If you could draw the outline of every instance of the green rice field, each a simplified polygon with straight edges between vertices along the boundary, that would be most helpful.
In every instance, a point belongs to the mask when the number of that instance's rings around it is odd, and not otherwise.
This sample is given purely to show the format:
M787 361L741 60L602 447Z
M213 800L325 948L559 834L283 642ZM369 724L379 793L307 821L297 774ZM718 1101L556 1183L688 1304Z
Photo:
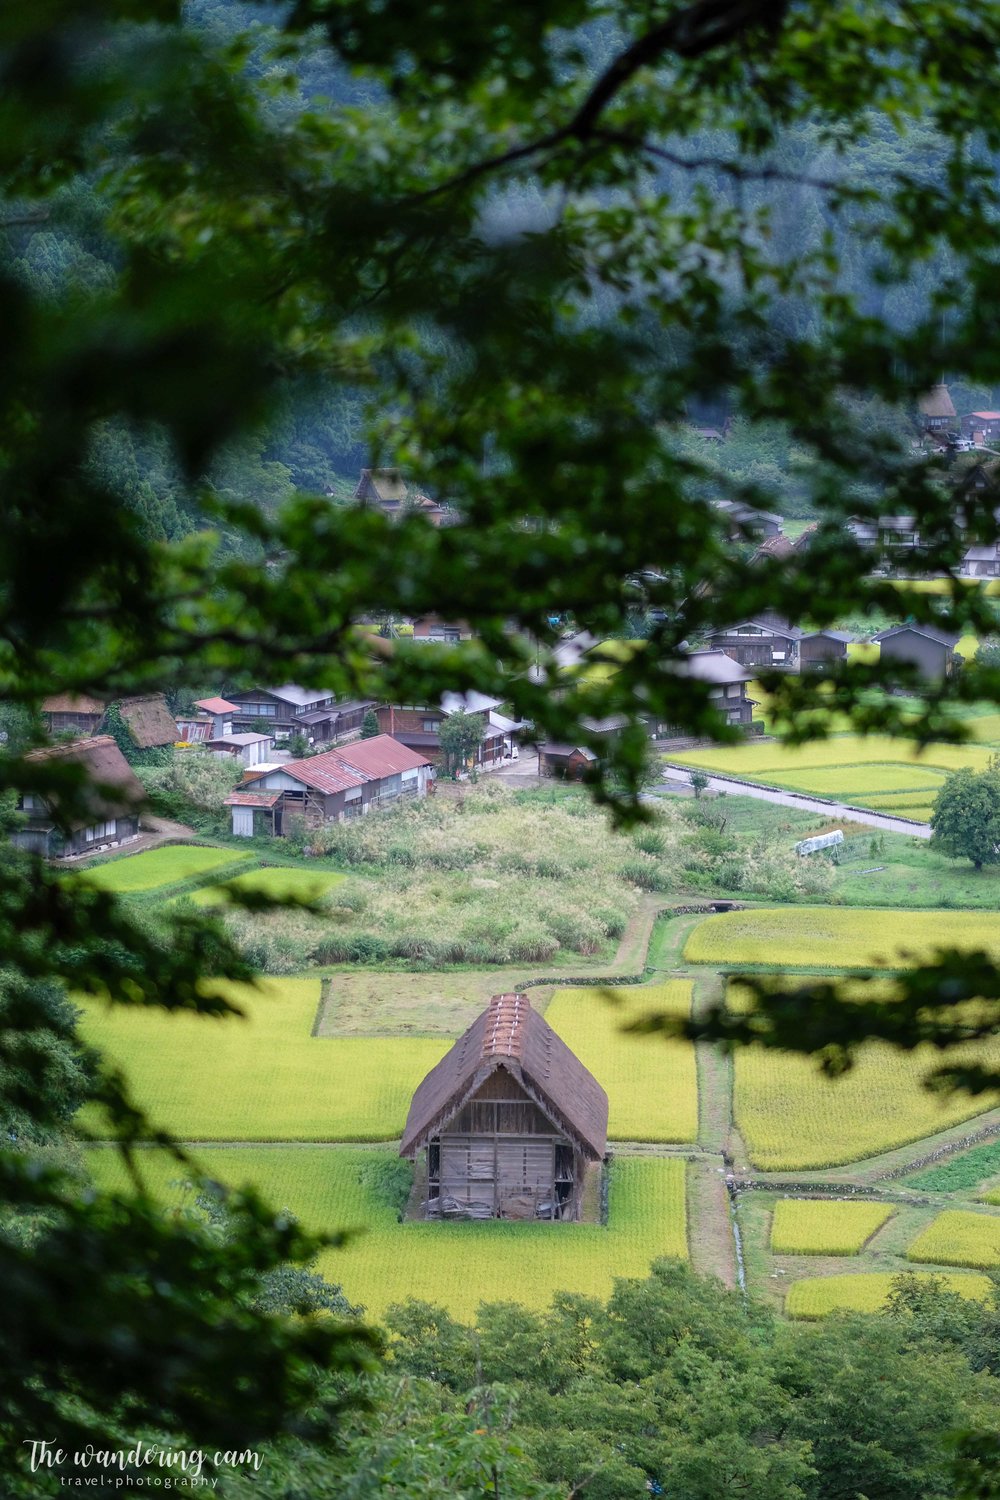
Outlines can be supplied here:
M665 1040L654 1035L627 1035L621 1028L656 1012L686 1016L690 1014L692 986L688 981L673 981L638 989L567 989L558 991L546 1011L546 1019L606 1089L610 1100L609 1134L613 1139L646 1141L691 1142L698 1136L698 1107L696 1066L693 1044L678 1040Z
M158 889L200 876L250 858L250 852L190 845L165 845L154 849L93 865L79 872L87 882L104 890L124 894Z
M948 947L980 948L1000 958L1000 926L992 913L963 911L931 911L801 906L745 909L711 916L692 929L683 952L688 961L775 967L809 967L839 969L904 968L932 960L935 950Z
M907 1251L907 1258L912 1261L973 1267L985 1269L1000 1265L1000 1216L961 1210L948 1210L938 1215L928 1227L916 1238Z
M258 987L223 985L219 987L245 1010L246 1019L221 1019L83 1003L82 1036L123 1068L137 1098L157 1122L184 1140L386 1140L400 1135L414 1088L448 1048L446 1040L413 1038L315 1038L310 1035L320 1000L319 978L263 980Z
M819 1255L856 1255L871 1237L895 1211L891 1206L860 1201L841 1201L829 1199L790 1199L779 1199L774 1208L771 1231L771 1249L778 1254Z
M877 1312L886 1305L895 1277L893 1273L855 1273L797 1280L789 1288L785 1302L785 1311L792 1318L814 1319L836 1311ZM914 1274L921 1278L932 1276L948 1290L970 1299L987 1302L993 1285L985 1275L919 1272Z
M455 1317L471 1318L482 1302L516 1300L532 1308L546 1307L556 1291L570 1288L583 1295L606 1298L616 1277L642 1277L657 1256L687 1257L684 1162L658 1159L619 1159L611 1168L608 1224L399 1223L400 1195L385 1191L393 1176L394 1153L375 1149L305 1146L291 1147L198 1150L197 1158L207 1172L234 1187L252 1183L278 1208L287 1208L309 1229L323 1232L355 1227L363 1232L344 1248L322 1252L315 1267L377 1318L393 1303L412 1296L446 1307ZM152 1190L168 1204L193 1198L176 1185L184 1179L175 1162L153 1155L143 1170ZM100 1185L123 1190L127 1182L117 1153L105 1147L89 1154Z

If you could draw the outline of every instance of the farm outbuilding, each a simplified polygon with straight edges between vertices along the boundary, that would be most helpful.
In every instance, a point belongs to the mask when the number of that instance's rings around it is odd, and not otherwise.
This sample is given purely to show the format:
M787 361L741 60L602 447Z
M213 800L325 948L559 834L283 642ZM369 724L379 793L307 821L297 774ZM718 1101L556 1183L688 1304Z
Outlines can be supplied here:
M423 1081L413 1096L399 1154L412 1159L426 1152L426 1189L422 1208L426 1218L580 1220L586 1173L605 1158L607 1143L608 1099L603 1088L522 994L507 993L494 996L487 1007Z

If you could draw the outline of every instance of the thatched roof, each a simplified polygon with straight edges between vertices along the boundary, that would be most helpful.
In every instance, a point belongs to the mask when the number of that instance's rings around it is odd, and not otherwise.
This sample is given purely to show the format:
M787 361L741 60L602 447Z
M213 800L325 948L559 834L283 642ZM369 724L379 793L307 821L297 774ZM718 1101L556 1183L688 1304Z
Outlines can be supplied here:
M86 773L88 785L82 796L82 806L79 813L70 820L75 827L84 827L92 819L119 816L137 811L145 800L144 788L111 735L84 738L31 752L24 759L32 764L73 763L82 765ZM58 816L60 799L57 794L46 791L43 798L54 815Z
M918 409L923 416L934 418L954 418L957 414L947 386L940 382L919 398L918 403Z
M527 995L507 993L494 996L487 1007L419 1086L413 1096L399 1153L410 1158L433 1136L439 1133L494 1071L505 1069L556 1125L591 1159L602 1160L607 1148L608 1097L602 1087L541 1016L531 1008Z
M177 741L179 732L176 721L167 704L165 697L161 692L119 700L117 706L138 748L142 749L171 745Z
M43 700L41 706L42 712L51 714L60 713L88 714L102 717L106 706L103 701L87 695L70 693L51 694Z

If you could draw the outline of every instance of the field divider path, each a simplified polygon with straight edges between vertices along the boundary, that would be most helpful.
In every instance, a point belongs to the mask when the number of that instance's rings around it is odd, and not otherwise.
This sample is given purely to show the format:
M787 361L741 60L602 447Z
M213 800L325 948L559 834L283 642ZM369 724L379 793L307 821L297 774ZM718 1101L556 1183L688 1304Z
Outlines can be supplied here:
M914 837L929 839L932 831L929 824L879 813L833 800L785 790L719 773L712 773L708 778L708 789L723 793L737 791L742 795L784 806L822 813L832 818L870 826L886 832L909 834ZM664 781L691 786L691 771L678 765L667 763L663 771Z

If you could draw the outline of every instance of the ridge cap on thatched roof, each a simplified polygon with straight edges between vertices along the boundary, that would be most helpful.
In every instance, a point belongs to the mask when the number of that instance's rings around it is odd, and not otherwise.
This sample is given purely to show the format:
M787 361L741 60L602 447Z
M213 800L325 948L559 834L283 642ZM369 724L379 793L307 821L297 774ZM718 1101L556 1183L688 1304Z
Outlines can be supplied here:
M603 1088L545 1020L532 1008L526 994L508 993L496 995L436 1066L426 1076L413 1094L399 1153L411 1157L450 1121L493 1071L502 1066L523 1086L548 1116L593 1160L603 1159L607 1145L608 1098Z

